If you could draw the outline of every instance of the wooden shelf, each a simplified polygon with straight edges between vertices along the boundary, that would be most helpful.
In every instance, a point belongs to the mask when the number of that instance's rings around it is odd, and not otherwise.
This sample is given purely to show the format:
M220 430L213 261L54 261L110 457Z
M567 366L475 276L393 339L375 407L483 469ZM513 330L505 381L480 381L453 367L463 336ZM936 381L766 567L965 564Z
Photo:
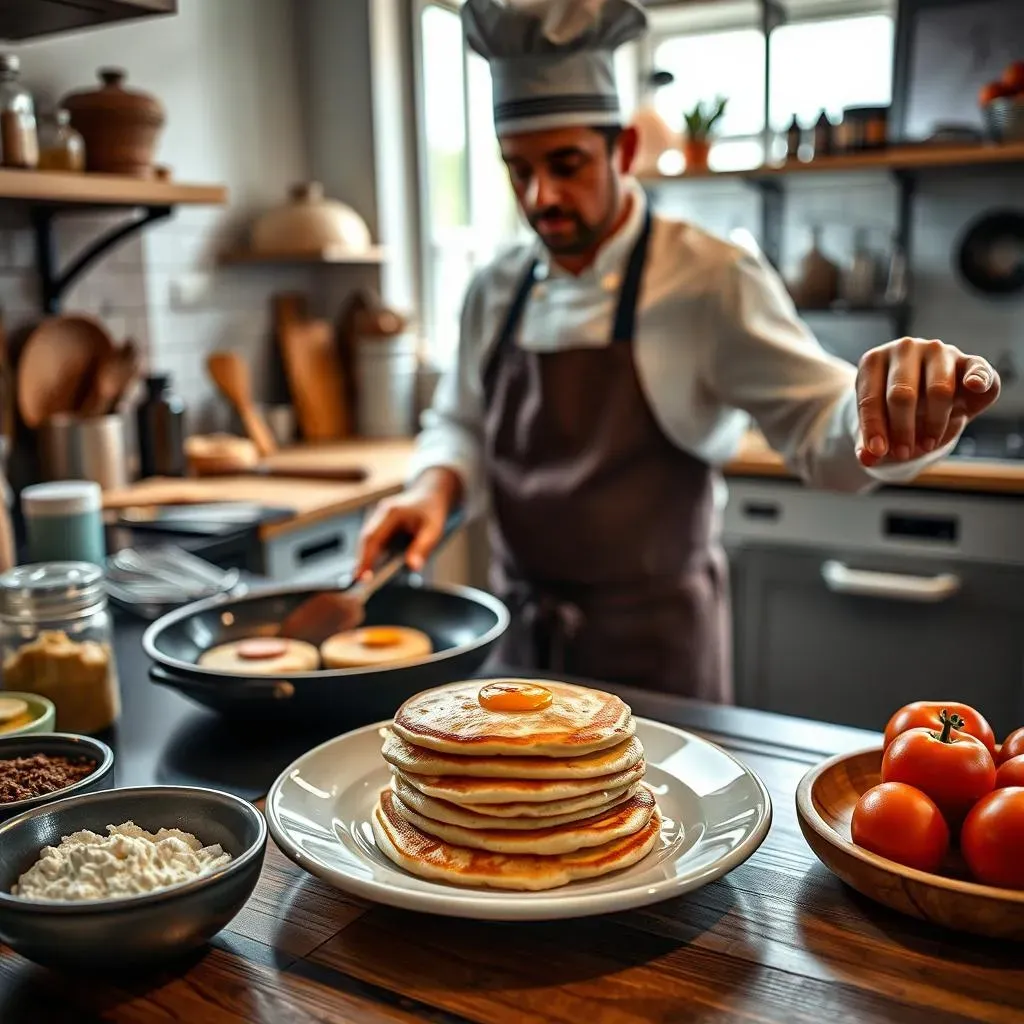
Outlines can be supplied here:
M722 179L748 179L761 180L806 174L884 171L905 171L1024 163L1024 141L999 145L978 145L968 146L924 145L894 147L886 150L824 157L808 162L793 161L778 165L771 165L732 171L690 173L645 176L642 180L651 184Z
M221 254L218 261L223 265L300 264L344 265L379 265L385 260L385 251L378 246L363 253L353 253L340 248L329 248L303 253L286 252L274 253L262 253L243 251L231 251Z
M101 205L126 207L145 206L170 206L190 204L219 205L226 202L228 193L224 186L188 184L104 174L28 171L0 169L0 200L22 201L40 204L75 205Z

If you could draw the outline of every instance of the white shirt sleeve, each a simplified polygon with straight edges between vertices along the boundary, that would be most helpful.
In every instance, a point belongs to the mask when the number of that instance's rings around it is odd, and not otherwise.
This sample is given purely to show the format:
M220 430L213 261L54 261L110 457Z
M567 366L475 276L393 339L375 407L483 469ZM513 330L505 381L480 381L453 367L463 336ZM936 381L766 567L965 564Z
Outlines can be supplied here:
M408 482L412 482L428 468L447 467L457 473L463 483L463 504L470 515L475 514L482 504L485 491L483 476L483 452L484 412L480 344L484 335L484 305L481 281L478 277L469 288L462 312L459 343L454 361L438 383L431 408L423 413L421 431L417 439L408 474Z
M850 364L826 352L798 316L790 296L775 271L750 253L742 252L726 263L720 289L719 328L715 334L706 385L726 404L750 413L770 444L806 482L816 487L853 492L867 491L882 482L908 482L926 467L948 454L956 442L913 461L865 468L856 456L860 435L855 385L856 369Z

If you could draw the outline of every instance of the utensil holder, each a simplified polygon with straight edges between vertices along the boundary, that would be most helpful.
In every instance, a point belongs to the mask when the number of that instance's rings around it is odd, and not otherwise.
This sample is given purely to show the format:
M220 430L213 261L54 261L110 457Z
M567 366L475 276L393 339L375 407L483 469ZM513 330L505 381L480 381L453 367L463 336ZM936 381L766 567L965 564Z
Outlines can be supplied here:
M415 336L408 334L387 338L370 337L358 339L355 348L355 371L357 390L357 434L369 438L389 438L408 437L415 434L418 372L417 342Z
M96 481L103 489L115 489L128 485L127 455L124 422L119 414L83 419L65 413L52 416L39 430L39 452L43 479L49 481L71 479Z

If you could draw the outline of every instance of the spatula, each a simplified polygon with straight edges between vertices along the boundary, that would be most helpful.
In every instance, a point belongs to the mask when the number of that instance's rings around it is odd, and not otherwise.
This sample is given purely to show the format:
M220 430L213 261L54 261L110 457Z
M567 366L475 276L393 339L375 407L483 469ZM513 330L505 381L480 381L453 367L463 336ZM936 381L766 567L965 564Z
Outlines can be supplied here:
M393 579L404 566L406 550L412 539L407 534L393 540L387 559L371 578L357 580L341 591L329 591L314 595L297 606L282 622L278 635L285 638L301 640L318 646L335 633L358 628L364 621L366 604L373 595ZM438 548L442 546L461 525L464 516L460 509L448 516Z
M277 451L277 445L270 428L254 404L248 367L240 355L234 352L223 351L211 353L207 360L207 369L216 386L238 412L247 434L255 444L261 456L267 456Z

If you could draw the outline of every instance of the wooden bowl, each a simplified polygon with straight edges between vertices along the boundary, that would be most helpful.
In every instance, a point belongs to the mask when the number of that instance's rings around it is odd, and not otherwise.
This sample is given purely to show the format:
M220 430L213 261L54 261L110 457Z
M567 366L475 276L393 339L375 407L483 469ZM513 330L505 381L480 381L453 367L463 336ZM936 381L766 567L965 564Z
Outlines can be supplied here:
M852 844L850 827L853 811L860 795L880 782L881 747L832 758L807 772L797 788L796 807L801 831L817 858L846 884L869 898L908 915L955 930L1001 939L1024 940L1024 892L981 885L966 879L966 869L956 853L951 854L943 868L945 874L933 874L906 867Z

